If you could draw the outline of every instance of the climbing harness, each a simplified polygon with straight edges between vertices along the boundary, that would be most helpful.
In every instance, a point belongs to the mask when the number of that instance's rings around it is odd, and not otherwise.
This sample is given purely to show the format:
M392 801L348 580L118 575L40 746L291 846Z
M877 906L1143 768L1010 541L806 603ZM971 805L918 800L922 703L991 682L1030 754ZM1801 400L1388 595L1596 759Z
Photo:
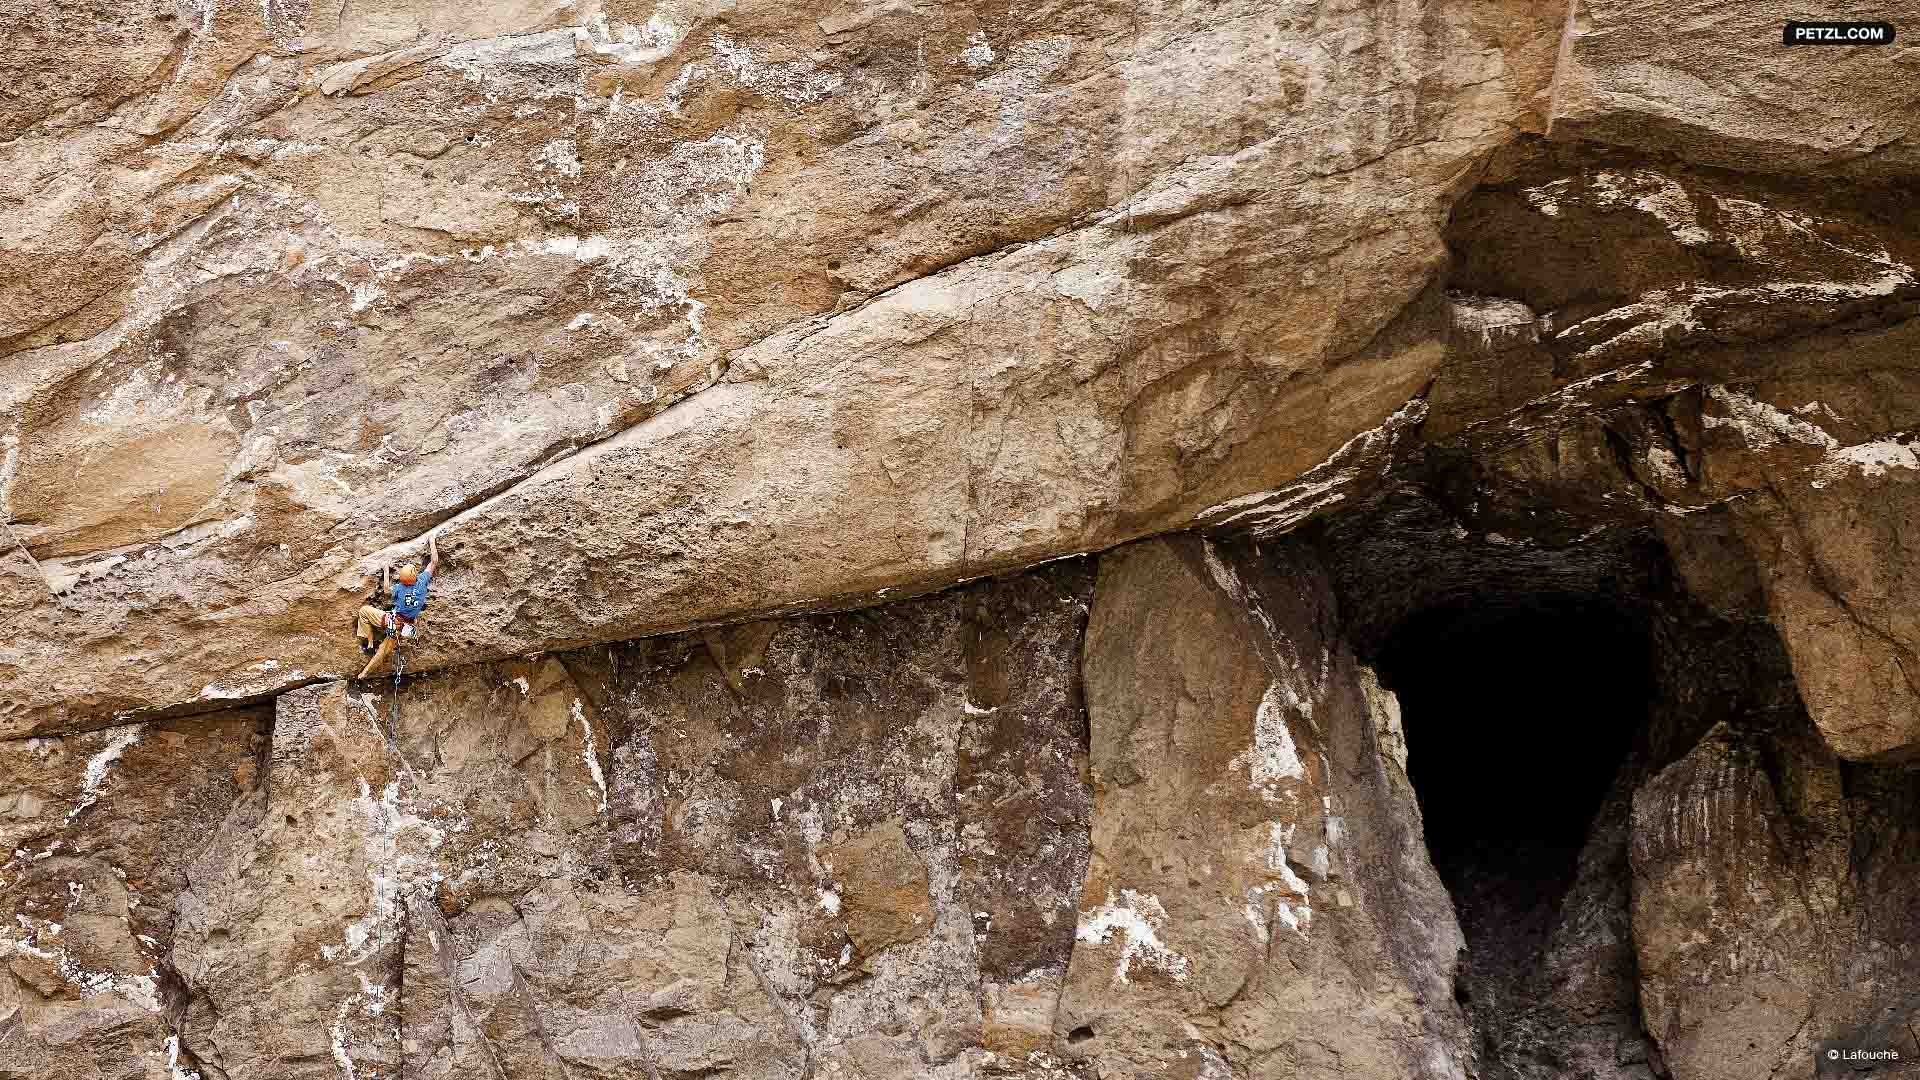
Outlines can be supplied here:
M383 611L380 627L386 635L397 639L396 646L411 639L416 633L416 620L407 619L391 609Z

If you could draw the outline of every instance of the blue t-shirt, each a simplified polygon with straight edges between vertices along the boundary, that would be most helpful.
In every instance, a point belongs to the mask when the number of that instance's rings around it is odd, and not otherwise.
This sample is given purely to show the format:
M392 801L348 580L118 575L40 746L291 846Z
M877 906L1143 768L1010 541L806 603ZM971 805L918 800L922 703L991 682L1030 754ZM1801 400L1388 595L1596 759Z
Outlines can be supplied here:
M413 585L405 585L396 581L393 585L394 610L399 615L410 620L417 619L421 613L427 600L428 590L432 577L431 573L421 572Z

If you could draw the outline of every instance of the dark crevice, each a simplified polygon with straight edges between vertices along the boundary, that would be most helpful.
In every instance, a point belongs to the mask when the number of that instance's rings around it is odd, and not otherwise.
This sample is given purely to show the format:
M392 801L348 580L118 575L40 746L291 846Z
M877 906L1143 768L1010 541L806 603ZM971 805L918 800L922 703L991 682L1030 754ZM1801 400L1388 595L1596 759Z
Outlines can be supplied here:
M1483 604L1464 600L1411 617L1388 641L1378 660L1383 682L1398 693L1406 719L1410 775L1422 802L1431 852L1438 866L1491 866L1506 853L1530 850L1571 866L1615 774L1646 717L1650 693L1646 629L1633 612L1585 596L1549 595ZM1515 805L1533 808L1526 816L1509 813Z
M1484 1080L1547 1076L1578 1065L1585 1039L1561 1026L1567 1018L1540 1007L1554 996L1549 976L1558 953L1585 947L1562 919L1563 908L1591 903L1590 895L1625 885L1624 850L1610 851L1610 829L1599 820L1630 751L1646 725L1652 697L1647 620L1637 609L1579 593L1548 593L1446 603L1411 616L1388 638L1377 661L1380 675L1401 701L1408 748L1408 771L1420 801L1431 859L1451 896L1467 943L1455 989L1473 1020ZM1632 971L1620 971L1620 996L1632 1000ZM1632 1014L1615 1018L1617 1026L1638 1027ZM1620 1040L1609 1031L1603 1039L1609 1049Z

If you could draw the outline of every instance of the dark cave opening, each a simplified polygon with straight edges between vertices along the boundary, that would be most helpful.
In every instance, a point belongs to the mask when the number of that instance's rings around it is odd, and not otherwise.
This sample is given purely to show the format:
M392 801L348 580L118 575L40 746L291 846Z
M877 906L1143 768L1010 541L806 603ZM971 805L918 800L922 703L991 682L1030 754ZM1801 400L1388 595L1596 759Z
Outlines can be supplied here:
M1516 882L1553 882L1570 873L1599 805L1648 714L1652 693L1646 628L1628 612L1574 595L1487 606L1456 604L1417 614L1387 641L1378 661L1380 677L1399 696L1409 749L1408 772L1420 799L1430 851L1441 873L1501 871Z
M1609 791L1648 719L1655 695L1646 612L1593 594L1550 593L1452 601L1411 615L1386 639L1376 661L1379 675L1401 702L1409 774L1420 804L1429 851L1454 904L1468 946L1458 985L1482 1041L1483 1059L1498 1077L1515 1041L1530 1041L1514 1022L1543 991L1551 935Z

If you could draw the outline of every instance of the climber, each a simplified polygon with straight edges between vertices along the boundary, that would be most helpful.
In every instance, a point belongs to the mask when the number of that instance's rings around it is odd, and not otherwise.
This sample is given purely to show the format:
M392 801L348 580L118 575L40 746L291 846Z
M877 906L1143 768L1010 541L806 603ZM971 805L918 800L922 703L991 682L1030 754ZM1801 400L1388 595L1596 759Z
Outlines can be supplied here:
M356 634L363 653L371 657L358 677L364 679L390 655L400 640L414 636L416 622L426 603L430 585L437 570L439 558L435 538L429 535L429 560L423 572L410 562L390 576L387 567L382 571L382 591L391 594L392 610L386 610L367 604L361 605L356 618ZM385 631L376 651L373 639L375 626Z

